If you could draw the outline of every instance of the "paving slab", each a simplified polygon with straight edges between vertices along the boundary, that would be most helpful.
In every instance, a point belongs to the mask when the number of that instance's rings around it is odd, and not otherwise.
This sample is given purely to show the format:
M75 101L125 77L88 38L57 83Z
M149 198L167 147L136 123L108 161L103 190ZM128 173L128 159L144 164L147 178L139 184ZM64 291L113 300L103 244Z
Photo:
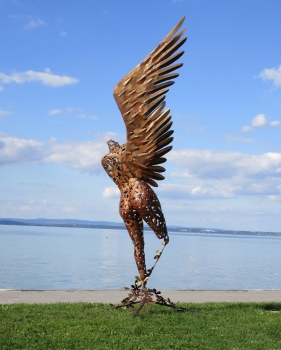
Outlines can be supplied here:
M111 303L116 304L118 303L127 296L129 291L109 290L22 290L0 289L0 304L12 304L25 303L29 304L42 303L56 303L60 302L67 303L81 302L100 303ZM195 290L164 290L160 292L164 298L169 298L174 302L200 303L211 302L281 302L281 290Z

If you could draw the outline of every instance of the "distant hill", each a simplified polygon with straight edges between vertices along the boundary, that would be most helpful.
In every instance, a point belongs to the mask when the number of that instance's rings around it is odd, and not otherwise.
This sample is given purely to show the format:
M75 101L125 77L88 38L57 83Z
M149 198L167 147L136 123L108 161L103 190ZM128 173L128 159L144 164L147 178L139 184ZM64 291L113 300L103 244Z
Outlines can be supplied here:
M29 224L47 225L51 224L54 225L56 224L61 225L65 224L72 225L74 224L79 225L93 225L120 226L124 226L124 223L118 223L103 221L91 221L87 220L65 219L47 219L43 218L33 219L29 219L9 218L0 218L0 223L5 222L3 221L16 224L22 223Z
M43 218L33 219L6 218L0 218L0 225L10 225L33 226L60 227L82 228L107 229L126 229L123 222L119 223L114 222L100 221L79 220L73 219L47 219ZM169 233L172 232L176 233L177 232L181 234L188 233L218 234L239 235L260 235L281 236L281 232L273 232L251 231L241 231L204 228L193 227L169 226L168 229ZM144 230L152 231L145 223Z

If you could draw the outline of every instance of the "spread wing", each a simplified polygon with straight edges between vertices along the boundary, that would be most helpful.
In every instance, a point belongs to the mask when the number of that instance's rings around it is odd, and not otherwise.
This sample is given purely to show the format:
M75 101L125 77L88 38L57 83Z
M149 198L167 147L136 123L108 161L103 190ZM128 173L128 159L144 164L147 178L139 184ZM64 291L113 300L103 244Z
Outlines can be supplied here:
M157 183L152 179L159 180L164 179L164 176L160 174L166 170L160 164L165 162L167 158L161 157L172 149L172 146L168 146L173 140L171 127L172 123L169 109L164 110L165 104L164 100L169 86L173 84L171 80L177 77L178 73L170 73L182 66L182 63L172 64L183 55L184 51L177 52L180 47L185 43L186 37L182 39L185 29L176 35L178 30L181 26L185 18L184 16L175 27L146 58L117 84L114 89L114 97L123 117L127 131L127 141L125 151L122 155L122 160L136 177L144 180L153 186L158 187Z

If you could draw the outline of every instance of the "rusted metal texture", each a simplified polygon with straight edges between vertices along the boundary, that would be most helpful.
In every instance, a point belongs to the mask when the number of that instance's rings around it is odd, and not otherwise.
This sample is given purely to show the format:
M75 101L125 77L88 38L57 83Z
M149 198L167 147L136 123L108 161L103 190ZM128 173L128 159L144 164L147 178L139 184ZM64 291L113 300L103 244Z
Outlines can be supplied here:
M179 50L186 40L183 36L185 29L177 33L185 18L182 18L174 28L146 58L120 81L114 88L114 96L125 123L127 134L127 143L121 146L116 142L109 139L108 144L110 153L102 158L102 166L118 187L121 193L119 210L134 245L134 256L140 276L140 283L144 287L148 277L151 273L153 268L147 271L145 261L143 227L143 219L160 239L164 239L163 245L167 244L169 240L165 219L158 199L151 186L158 187L156 181L165 179L162 174L166 169L159 165L167 161L164 157L172 148L171 144L173 131L169 129L172 125L170 110L165 108L165 97L169 87L174 83L173 79L179 75L173 71L181 67L182 63L175 63L185 52Z
M172 308L178 311L185 311L198 312L195 310L191 310L184 307L178 306L174 303L168 298L166 299L160 295L162 293L154 289L149 289L145 287L142 289L137 288L136 286L132 286L131 292L129 293L128 297L122 300L120 304L116 305L110 304L112 308L117 309L123 307L130 308L133 313L133 318L137 316L143 307L145 305L150 306L155 304ZM133 305L139 304L138 308L135 309Z

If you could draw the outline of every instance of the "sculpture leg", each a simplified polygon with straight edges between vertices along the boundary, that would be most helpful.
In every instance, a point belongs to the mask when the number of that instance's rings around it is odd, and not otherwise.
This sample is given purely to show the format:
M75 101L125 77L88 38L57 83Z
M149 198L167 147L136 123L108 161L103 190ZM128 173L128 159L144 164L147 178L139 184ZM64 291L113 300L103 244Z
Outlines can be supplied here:
M165 244L161 252L157 252L155 265L150 269L146 270L145 261L143 227L143 219L149 225L159 239L163 239L167 245L169 239L164 216L162 212L160 203L156 195L149 185L142 181L132 177L129 181L129 186L125 185L119 187L121 192L120 207L120 214L124 221L129 234L133 242L134 246L135 258L141 281L136 281L132 288L128 297L122 300L120 304L115 306L111 304L113 308L126 307L132 307L136 304L140 304L133 314L133 318L137 316L144 305L151 305L152 303L173 308L179 311L183 311L187 309L178 307L168 299L163 298L160 292L155 289L150 289L146 287L146 283L163 251Z
M145 279L146 271L145 258L144 245L143 226L143 222L141 218L135 209L130 205L129 200L127 193L121 192L120 207L119 211L121 216L123 219L126 226L128 232L134 245L134 255L136 263L140 276L141 280Z
M164 215L161 208L161 205L156 195L149 185L145 182L141 180L135 180L130 193L130 202L136 210L140 216L149 226L154 232L159 239L164 239L166 245L169 241L169 237L168 234L165 220Z

